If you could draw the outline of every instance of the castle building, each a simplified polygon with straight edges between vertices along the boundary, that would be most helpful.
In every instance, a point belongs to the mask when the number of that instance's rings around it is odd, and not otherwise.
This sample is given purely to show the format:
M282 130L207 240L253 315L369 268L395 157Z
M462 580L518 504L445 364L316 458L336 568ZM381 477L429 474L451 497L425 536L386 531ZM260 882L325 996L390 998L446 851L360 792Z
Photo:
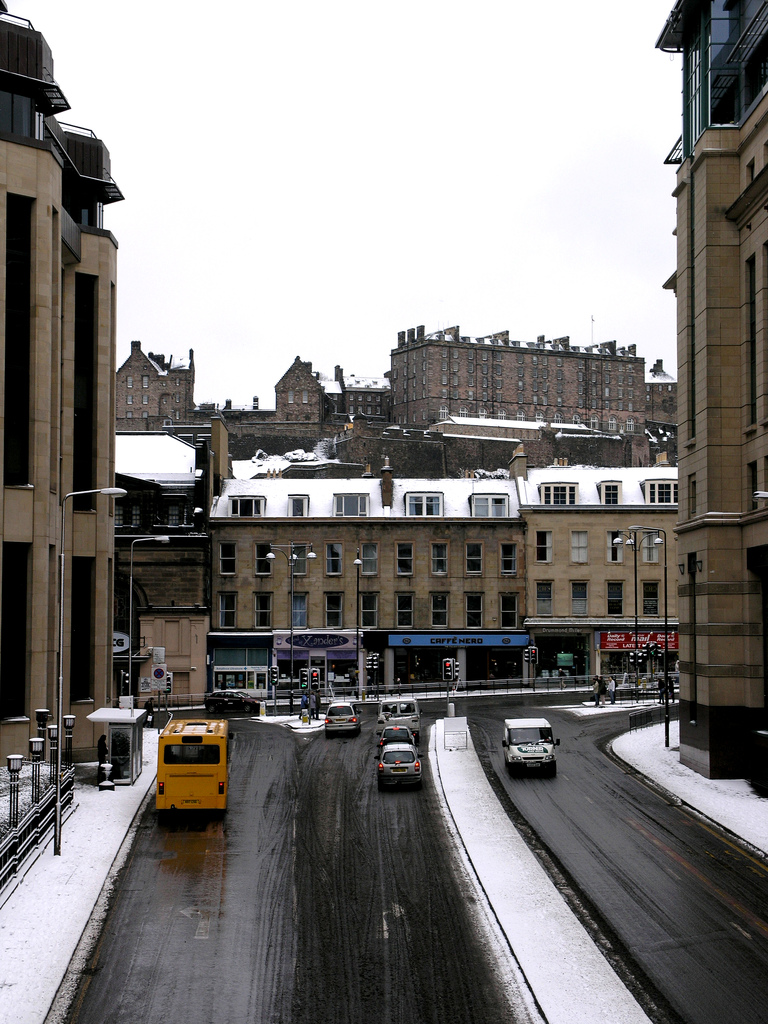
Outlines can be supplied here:
M130 355L119 368L116 375L116 420L122 430L157 430L189 422L195 409L194 398L195 373L194 352L190 348L188 359L170 357L167 362L163 354L143 353L140 340L133 340Z
M89 130L56 121L70 106L54 77L52 53L44 37L27 20L10 15L0 0L0 220L3 272L0 282L0 393L2 397L0 507L0 761L9 753L27 753L29 735L36 735L35 710L46 708L56 715L60 660L63 679L62 714L76 714L73 747L79 757L94 756L98 737L85 715L110 700L112 644L113 497L98 492L113 485L117 242L103 223L104 207L123 198L110 174L110 156L103 142ZM59 651L59 594L63 590L63 649ZM62 553L65 574L62 589L58 578Z
M677 0L656 44L661 51L683 54L682 133L666 160L677 167L677 267L667 284L677 296L679 392L678 433L680 486L678 545L681 692L680 755L682 763L711 778L737 777L749 772L750 732L768 726L768 673L766 665L766 612L768 605L768 50L766 5L758 0Z

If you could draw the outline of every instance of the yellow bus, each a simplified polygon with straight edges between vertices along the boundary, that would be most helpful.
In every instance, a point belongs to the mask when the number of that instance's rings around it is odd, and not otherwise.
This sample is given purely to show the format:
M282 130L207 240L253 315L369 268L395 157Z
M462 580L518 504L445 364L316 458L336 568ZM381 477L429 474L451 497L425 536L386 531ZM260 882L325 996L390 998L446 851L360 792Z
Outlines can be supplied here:
M156 786L156 807L158 811L173 810L226 810L227 800L228 722L219 720L194 721L190 720L172 720L161 733L158 743L158 762Z

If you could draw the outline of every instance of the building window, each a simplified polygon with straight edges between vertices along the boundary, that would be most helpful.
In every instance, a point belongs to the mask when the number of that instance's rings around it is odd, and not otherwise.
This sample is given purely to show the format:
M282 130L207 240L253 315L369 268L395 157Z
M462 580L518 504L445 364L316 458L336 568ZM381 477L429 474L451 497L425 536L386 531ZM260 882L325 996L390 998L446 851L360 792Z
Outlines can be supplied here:
M620 498L620 485L617 483L605 483L601 485L602 503L606 505L618 505Z
M508 500L507 496L483 495L472 495L472 515L475 517L506 517L508 514Z
M431 544L431 571L433 575L446 575L448 570L448 545L444 542L437 542Z
M465 594L466 628L482 628L483 624L483 594Z
M326 543L326 575L340 575L342 572L342 543Z
M437 628L448 627L448 594L431 594L431 625Z
M642 537L641 543L642 559L643 563L658 563L659 559L659 545L655 543L656 537L661 535L645 533Z
M552 582L537 582L536 589L537 615L548 616L552 615Z
M139 527L141 524L141 510L140 505L136 504L131 506L131 518L130 525L133 527Z
M678 484L675 482L650 482L646 484L647 501L652 504L676 504L678 500Z
M620 581L607 581L607 615L623 615L623 583Z
M254 547L254 571L256 575L271 575L272 571L272 560L268 556L271 551L271 545L268 543L257 543Z
M127 379L126 384L128 388L132 388L133 386L133 377L128 375Z
M309 498L305 495L289 495L288 502L288 517L306 517L308 514L308 508Z
M288 394L288 404L294 404L294 391L289 389Z
M305 544L299 544L293 543L293 554L294 576L301 575L306 575L307 571L307 558L308 546Z
M304 404L308 404L308 391L303 389L302 394L302 403Z
M406 542L398 542L396 545L396 553L397 575L413 575L413 544Z
M449 409L446 405L441 405L439 411L439 419L443 420L448 418L449 414Z
M142 394L142 404L144 405L148 405L148 395L144 394L143 396Z
M398 594L396 597L396 605L397 627L413 627L413 595L407 594Z
M368 496L363 494L339 494L334 496L335 516L355 517L366 516L368 507Z
M652 616L659 616L659 586L658 582L647 582L643 581L643 615Z
M133 404L133 395L128 395L126 398L126 404L131 405Z
M607 531L607 545L606 562L623 563L623 541L619 531Z
M466 545L466 575L481 575L483 570L483 550L482 543L474 542L468 542Z
M378 571L378 544L371 542L363 542L360 547L360 555L362 563L361 569L362 575L377 575Z
M143 375L145 376L142 376L142 387L144 388L148 388L149 386L149 378L147 375Z
M343 594L339 593L327 593L325 596L325 626L328 628L342 628L343 624Z
M236 624L236 594L232 593L219 593L219 628L234 628Z
M588 531L571 531L571 561L577 563L586 563L588 560Z
M230 499L230 516L235 517L260 517L264 515L266 500L264 497L234 497Z
M236 570L236 544L233 542L220 542L220 574L223 575L235 574Z
M407 508L407 514L410 516L440 516L442 513L442 494L409 494L406 496Z
M512 629L517 628L518 623L517 618L517 594L502 594L500 597L500 624L502 629Z
M272 622L272 594L255 594L254 624L255 628L271 628Z
M552 562L552 531L536 531L536 562Z
M588 610L587 603L587 582L571 582L571 615L587 615Z
M688 477L689 496L688 494L689 504L689 517L695 515L697 511L696 480L695 474Z
M577 485L573 484L552 484L550 485L542 485L541 490L541 496L542 504L563 506L568 505L575 505L577 501Z
M361 628L377 628L378 624L378 594L365 593L360 595L361 605Z
M630 432L634 432L635 428L635 420L631 417L626 420L625 427L625 431L629 433ZM631 409L631 403L629 403L627 408Z
M514 543L502 543L500 546L500 565L501 575L516 575L517 565L516 567L517 545Z
M307 613L307 599L308 595L305 593L294 593L292 607L292 620L293 628L306 628L308 624Z

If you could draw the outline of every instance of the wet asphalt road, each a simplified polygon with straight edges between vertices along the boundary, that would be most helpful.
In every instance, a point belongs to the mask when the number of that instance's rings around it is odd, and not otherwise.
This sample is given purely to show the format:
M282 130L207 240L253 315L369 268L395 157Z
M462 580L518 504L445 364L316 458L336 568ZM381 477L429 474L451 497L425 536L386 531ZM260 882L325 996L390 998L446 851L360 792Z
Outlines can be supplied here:
M607 740L628 728L624 713L578 719L564 711L521 706L504 708L503 702L471 698L466 705L476 749L513 817L521 820L530 842L550 857L550 867L562 877L561 888L595 923L617 966L652 1019L697 1024L763 1024L768 1018L768 866L704 822L670 802L608 758L602 749ZM500 753L503 717L548 716L560 741L557 778L509 778Z
M69 1018L79 1024L166 1024L170 1022L246 1024L358 1024L362 1021L406 1020L418 1024L524 1020L511 1014L501 979L495 974L487 940L475 923L472 893L448 843L435 793L426 781L422 791L378 792L374 776L373 721L369 714L361 737L325 739L322 733L302 737L284 728L232 719L229 808L223 821L192 817L179 823L159 822L153 808L145 814L130 859L120 877L103 933Z

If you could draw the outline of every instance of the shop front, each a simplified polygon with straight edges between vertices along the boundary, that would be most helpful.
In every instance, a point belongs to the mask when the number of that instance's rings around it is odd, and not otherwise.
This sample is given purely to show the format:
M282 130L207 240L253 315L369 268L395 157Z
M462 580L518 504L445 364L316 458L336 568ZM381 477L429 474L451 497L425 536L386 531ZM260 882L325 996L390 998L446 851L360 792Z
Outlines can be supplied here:
M207 690L236 689L266 691L268 686L268 669L270 662L272 643L272 634L252 633L209 633L207 639L207 662L208 666L207 681Z
M612 674L618 678L626 672L629 677L634 676L634 651L639 653L639 672L648 676L664 672L665 638L664 631L642 630L636 632L632 629L615 631L595 631L595 638L599 666L597 671L604 675ZM677 631L668 631L666 635L667 639L667 669L669 673L674 672L678 657L679 644ZM647 654L647 644L655 645L656 653L652 657Z
M564 675L569 678L574 677L587 677L591 671L590 648L593 634L592 630L575 626L557 625L534 625L529 624L534 637L532 641L537 647L538 655L536 674L544 678Z
M527 632L474 632L467 633L387 633L387 686L409 688L416 684L442 680L442 659L452 657L458 661L460 680L471 681L515 678L523 675L523 651L530 639Z
M291 686L291 665L293 665L293 680L295 685L299 684L301 668L317 672L317 679L324 693L331 693L335 682L350 687L357 682L356 663L358 649L362 658L363 644L362 633L357 645L354 630L309 630L298 631L274 631L274 653L279 672L279 685Z

